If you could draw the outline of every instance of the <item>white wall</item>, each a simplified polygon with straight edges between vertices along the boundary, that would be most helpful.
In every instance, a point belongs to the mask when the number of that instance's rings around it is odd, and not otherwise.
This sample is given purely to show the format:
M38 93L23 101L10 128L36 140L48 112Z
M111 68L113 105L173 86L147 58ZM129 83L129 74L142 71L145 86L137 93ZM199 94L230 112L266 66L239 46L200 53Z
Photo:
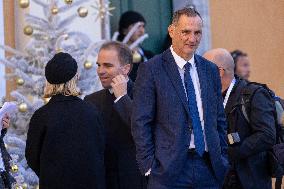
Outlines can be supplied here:
M0 98L4 97L6 92L6 82L4 78L5 72L5 68L1 63L0 66ZM4 22L3 5L3 1L0 1L0 44L4 44ZM4 51L2 50L0 50L0 58L3 58L4 56Z

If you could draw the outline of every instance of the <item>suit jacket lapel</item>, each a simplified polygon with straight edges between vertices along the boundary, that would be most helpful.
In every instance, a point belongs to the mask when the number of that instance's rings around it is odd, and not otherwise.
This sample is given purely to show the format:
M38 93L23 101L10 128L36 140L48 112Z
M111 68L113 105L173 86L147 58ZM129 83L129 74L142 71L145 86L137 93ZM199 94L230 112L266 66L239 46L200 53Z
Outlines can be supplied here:
M132 81L131 82L130 78L127 84L127 92L128 96L132 99L133 95L133 86L134 88L133 84L134 85Z
M205 121L206 124L206 117L208 108L207 107L208 103L208 99L207 84L208 84L207 77L207 71L206 64L203 63L203 60L198 57L198 55L195 55L195 62L197 69L200 86L201 94L202 105L203 111L203 118Z
M184 87L183 86L179 71L176 63L171 53L170 49L169 49L165 51L163 55L163 64L166 71L181 101L184 107L188 114L189 115L190 115L188 105Z

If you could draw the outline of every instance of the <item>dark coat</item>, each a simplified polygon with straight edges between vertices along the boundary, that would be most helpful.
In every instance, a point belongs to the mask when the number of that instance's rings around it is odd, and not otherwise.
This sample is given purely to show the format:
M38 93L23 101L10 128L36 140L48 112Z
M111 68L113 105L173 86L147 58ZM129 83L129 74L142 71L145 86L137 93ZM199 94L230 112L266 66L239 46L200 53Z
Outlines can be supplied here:
M137 163L135 157L135 147L134 142L132 138L130 126L130 121L132 109L132 82L128 82L128 95L123 96L118 102L114 103L115 97L108 89L104 89L100 91L94 93L85 97L85 100L92 103L97 106L102 113L103 117L103 124L105 128L106 134L105 160L106 174L106 183L107 189L141 189L146 188L146 183L145 176L141 175L139 171Z
M137 152L137 160L142 173L146 173L151 168L151 173L150 177L165 185L175 182L182 170L188 158L189 140L190 136L189 127L191 124L190 114L185 91L177 66L169 48L161 54L140 65L137 79L135 83L135 87L132 117L132 133L136 144ZM198 55L195 55L195 60L200 83L202 103L204 115L204 127L210 158L214 173L220 185L222 184L228 167L226 133L226 122L223 105L222 106L221 83L219 73L217 66Z
M104 161L103 157L104 147L103 130L98 112L96 108L77 97L72 96L54 95L48 103L36 111L33 115L30 121L26 146L26 157L28 165L32 168L39 177L39 185L41 189L57 189L61 188L78 189L104 189Z
M234 161L235 168L244 189L271 189L272 185L267 162L267 150L269 150L275 142L276 138L275 133L274 117L273 113L274 109L273 101L269 93L264 89L257 90L251 101L250 122L250 124L247 122L242 113L240 106L235 106L236 104L240 104L240 100L241 92L247 82L244 80L237 79L236 83L229 97L225 110L228 121L228 133L238 132L241 140L239 144L229 148L229 156L233 163Z

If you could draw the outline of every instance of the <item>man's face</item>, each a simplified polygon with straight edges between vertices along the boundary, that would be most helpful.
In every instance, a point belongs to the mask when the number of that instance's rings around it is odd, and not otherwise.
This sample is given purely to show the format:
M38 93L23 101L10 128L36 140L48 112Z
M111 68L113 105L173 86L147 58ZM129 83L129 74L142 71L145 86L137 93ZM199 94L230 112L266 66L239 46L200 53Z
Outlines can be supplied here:
M172 45L174 50L178 55L187 60L189 60L192 56L198 47L199 44L202 36L202 21L200 17L198 16L193 17L189 17L185 15L182 15L179 19L177 23L175 24L170 25L168 29L170 37L172 38Z
M143 22L139 22L139 26L138 28L131 37L129 41L131 43L135 42L138 38L145 34L145 23ZM125 34L125 37L131 29L132 29L135 24L131 24L133 25L130 25L127 29L124 34Z
M248 80L248 79L250 75L250 64L249 60L247 56L242 56L240 57L239 57L237 62L236 65L236 74L240 77L244 79Z
M130 70L130 66L129 64L125 65L122 65L119 60L118 54L117 54L116 50L112 49L103 49L99 51L97 62L98 68L97 67L97 72L103 87L108 89L111 88L112 79L118 75L122 74L123 75L127 76L127 75Z

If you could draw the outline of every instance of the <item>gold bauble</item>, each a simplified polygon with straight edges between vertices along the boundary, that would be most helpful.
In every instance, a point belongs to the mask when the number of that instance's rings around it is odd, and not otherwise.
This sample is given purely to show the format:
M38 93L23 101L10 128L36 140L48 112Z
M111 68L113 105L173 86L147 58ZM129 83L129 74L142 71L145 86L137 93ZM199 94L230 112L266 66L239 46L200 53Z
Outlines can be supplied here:
M39 189L39 185L36 185L35 189Z
M86 17L88 14L88 9L84 7L79 7L77 10L78 13L80 17Z
M13 188L18 189L23 189L23 187L19 185L17 185Z
M133 56L133 62L136 63L141 62L142 58L142 56L136 51L134 51Z
M22 186L23 189L27 189L28 187L27 183L24 183Z
M72 4L73 0L64 0L66 4L70 4L68 5Z
M29 25L28 25L24 27L24 31L23 29L25 35L32 35L33 33L33 28Z
M18 171L18 167L15 163L14 165L12 165L11 169L13 173L19 172Z
M16 82L17 84L17 85L21 86L26 82L21 78L17 78Z
M27 108L27 104L25 103L21 103L18 107L19 111L22 112L26 112L28 107Z
M50 98L43 98L44 103L47 104L49 102Z
M87 60L86 62L85 60L84 67L86 69L91 69L93 65L93 63Z
M19 6L22 8L27 8L29 5L29 0L19 0L18 3L19 1Z
M58 7L54 6L51 10L51 12L54 16L55 15L57 14L59 10L58 11Z

